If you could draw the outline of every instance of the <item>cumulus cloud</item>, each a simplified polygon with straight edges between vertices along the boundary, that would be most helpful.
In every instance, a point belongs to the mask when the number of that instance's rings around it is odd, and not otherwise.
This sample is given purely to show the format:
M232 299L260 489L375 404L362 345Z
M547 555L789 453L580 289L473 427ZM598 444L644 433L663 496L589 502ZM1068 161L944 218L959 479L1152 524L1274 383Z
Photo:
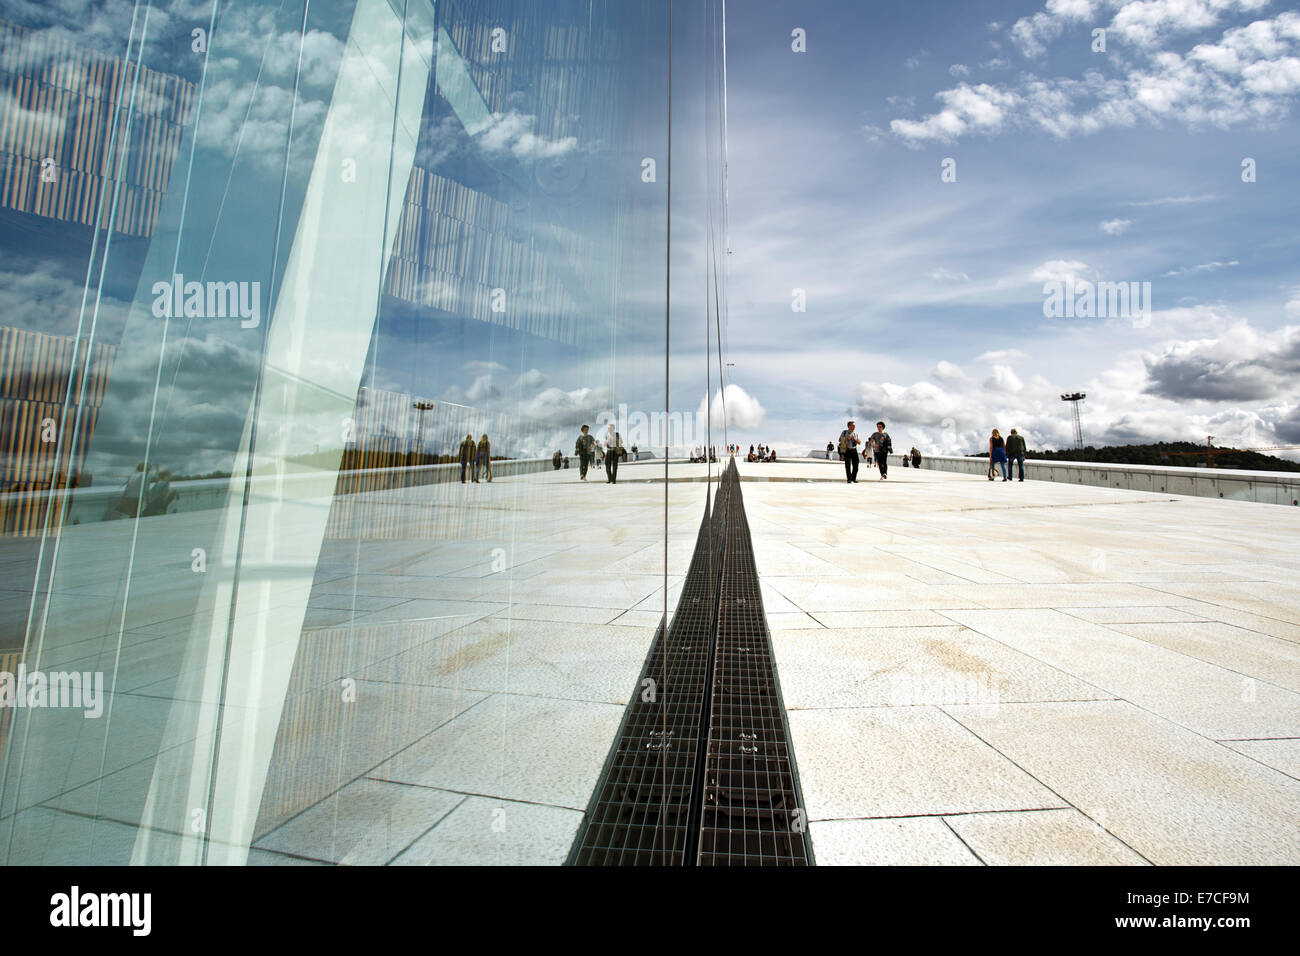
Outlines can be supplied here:
M1009 365L999 364L993 366L993 375L985 380L984 387L991 390L1002 392L1018 393L1024 389L1024 384Z
M762 425L766 419L766 411L758 400L749 394L738 384L730 384L715 393L712 408L707 410L714 428L724 427L746 430L754 429ZM706 399L702 398L697 412L701 415L706 414Z
M930 372L931 377L941 382L962 380L967 377L960 367L953 363L946 360L940 360Z
M1086 276L1090 271L1088 264L1075 260L1049 260L1032 270L1029 277L1032 282L1043 283L1051 281L1058 282L1064 282L1082 276Z
M1002 127L1008 110L1016 106L1019 101L1017 95L989 84L970 85L963 82L954 88L935 94L942 107L940 111L920 121L897 119L890 121L891 130L906 141L918 144L928 140L951 141L968 132L994 132Z
M1158 313L1155 325L1169 334L1153 348L1117 353L1109 367L1086 379L1058 383L1016 368L1026 358L1013 349L984 352L967 369L944 359L930 374L931 380L908 384L877 381L860 382L848 413L861 421L886 420L898 444L913 444L932 454L967 454L984 448L991 428L1018 428L1035 448L1071 447L1073 440L1071 418L1059 395L1076 388L1089 394L1082 408L1086 442L1095 445L1181 440L1203 441L1206 434L1216 435L1223 444L1251 447L1300 442L1300 324L1263 332L1244 319L1201 308ZM1195 326L1206 334L1190 340L1179 334Z
M1167 398L1212 401L1246 401L1273 398L1294 388L1300 369L1300 326L1287 326L1270 333L1261 333L1243 320L1234 323L1222 336L1173 344L1159 354L1146 359L1149 382L1146 392Z
M533 132L537 122L536 116L512 111L506 113L493 113L489 125L479 134L478 143L488 153L500 153L507 152L522 161L563 156L577 146L577 137L570 136L556 140L548 139Z
M1287 116L1300 87L1300 13L1293 11L1225 30L1216 42L1199 44L1179 52L1167 45L1180 36L1218 26L1225 14L1251 13L1268 5L1264 0L1049 0L1044 10L1015 22L1009 36L1026 56L1038 57L1067 30L1096 18L1108 10L1115 13L1107 29L1133 56L1111 61L1121 71L1115 76L1090 67L1079 77L1024 74L1013 84L962 83L936 94L941 109L920 119L899 118L891 121L890 128L907 146L950 141L971 133L994 134L1010 127L1035 128L1059 138L1096 133L1105 129L1171 121L1197 128L1275 121Z

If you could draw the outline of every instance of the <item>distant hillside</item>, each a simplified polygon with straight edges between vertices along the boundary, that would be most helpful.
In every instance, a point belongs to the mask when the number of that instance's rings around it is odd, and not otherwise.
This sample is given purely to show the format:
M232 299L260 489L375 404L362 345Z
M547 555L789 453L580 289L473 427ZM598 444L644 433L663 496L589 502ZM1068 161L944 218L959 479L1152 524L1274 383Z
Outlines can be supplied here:
M1027 459L1058 460L1118 464L1136 464L1156 466L1201 467L1206 466L1205 445L1189 442L1159 442L1161 443L1095 447L1088 446L1080 450L1039 451L1029 450L1026 454ZM1253 451L1217 449L1212 462L1218 468L1264 471L1279 471L1300 472L1300 463ZM987 452L973 453L967 457L987 457ZM1187 452L1195 454L1176 454Z

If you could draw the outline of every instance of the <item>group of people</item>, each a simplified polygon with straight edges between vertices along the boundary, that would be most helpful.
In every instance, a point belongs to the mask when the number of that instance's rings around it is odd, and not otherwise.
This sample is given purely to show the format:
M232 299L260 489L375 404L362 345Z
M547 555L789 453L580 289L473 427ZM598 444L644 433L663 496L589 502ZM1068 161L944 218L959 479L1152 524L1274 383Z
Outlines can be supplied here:
M904 468L909 467L909 460L911 468L920 469L922 455L914 445L907 454L902 457L902 463Z
M777 462L775 450L760 443L757 447L751 444L748 455L746 460L750 462Z
M704 447L696 445L692 450L690 458L690 463L704 463L706 460L706 452ZM717 462L716 451L716 446L710 446L707 451L707 461L712 462Z
M995 466L1000 467L1003 482L1012 480L1010 476L1013 465L1018 465L1019 473L1019 481L1024 482L1024 465L1026 450L1026 441L1013 427L1005 439L995 427L990 434L989 446L988 481L995 481Z
M580 480L585 481L589 467L599 458L603 460L608 483L616 483L619 461L627 458L628 452L622 442L621 436L610 423L604 441L600 443L591 433L588 425L581 426L581 432L575 444L575 455L579 458Z
M838 451L845 466L847 483L856 483L860 461L859 446L864 446L869 466L873 459L879 470L880 481L888 478L888 455L893 452L892 440L883 421L876 422L876 431L864 438L856 429L855 421L849 420L845 430L841 432L838 443Z
M471 472L472 481L477 484L480 480L480 471L485 474L487 483L492 481L490 446L488 436L484 433L479 441L475 442L471 434L467 434L459 449L458 458L460 465L460 483L465 483L467 479L467 470Z

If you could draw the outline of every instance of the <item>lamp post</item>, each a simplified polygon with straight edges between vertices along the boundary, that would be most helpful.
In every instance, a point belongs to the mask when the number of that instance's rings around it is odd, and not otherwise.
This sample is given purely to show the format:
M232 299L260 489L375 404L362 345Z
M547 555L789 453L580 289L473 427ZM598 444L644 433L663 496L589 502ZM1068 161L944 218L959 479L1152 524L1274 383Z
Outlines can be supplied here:
M431 410L436 406L431 402L427 402L415 401L412 407L418 411L417 424L417 434L422 450L423 444L423 413L427 410ZM408 467L410 465L408 452Z
M1071 403L1073 416L1073 426L1076 449L1083 450L1083 438L1079 405L1086 398L1086 394L1081 392L1060 395L1062 401Z

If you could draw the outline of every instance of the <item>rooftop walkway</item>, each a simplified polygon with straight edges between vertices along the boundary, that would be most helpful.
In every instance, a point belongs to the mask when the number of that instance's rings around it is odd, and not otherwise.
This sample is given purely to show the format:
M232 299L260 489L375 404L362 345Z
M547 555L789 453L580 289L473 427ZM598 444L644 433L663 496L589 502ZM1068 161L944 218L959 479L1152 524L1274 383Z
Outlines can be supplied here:
M989 483L981 477L894 467L885 482L863 467L858 485L844 484L839 463L797 460L739 466L817 863L1300 863L1300 509L1041 482ZM320 558L312 567L266 569L272 595L309 594L242 610L241 625L264 616L271 634L301 634L266 647L292 665L286 699L239 718L274 729L249 863L559 863L564 860L666 604L670 615L694 546L707 486L692 480L661 482L663 462L624 465L616 487L570 469L467 485L443 484L337 498ZM69 527L61 544L71 589L40 666L117 671L108 748L97 723L67 712L41 713L41 743L0 812L15 813L12 861L121 863L140 858L139 824L149 792L166 793L206 750L203 682L189 675L206 641L166 568L134 568L129 629L119 645L122 611L94 600L114 592L131 521ZM153 814L152 850L183 837L185 817ZM184 543L188 514L147 519ZM707 466L672 464L671 478L703 479ZM355 700L340 699L342 679L356 681Z
M863 468L857 484L749 484L745 499L818 863L980 864L1247 864L1300 863L1300 513L1274 506L1042 482L989 482L983 477L892 467L887 482ZM747 474L775 467L783 474L830 471L829 464L741 465Z

